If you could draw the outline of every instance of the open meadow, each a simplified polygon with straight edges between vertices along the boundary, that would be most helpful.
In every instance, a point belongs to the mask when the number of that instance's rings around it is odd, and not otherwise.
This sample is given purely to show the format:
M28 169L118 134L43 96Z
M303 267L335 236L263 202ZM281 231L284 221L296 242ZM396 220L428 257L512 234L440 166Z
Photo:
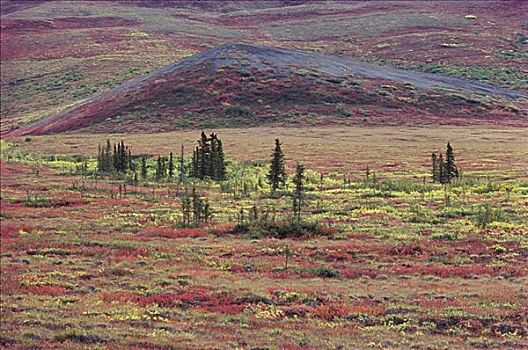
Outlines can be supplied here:
M188 170L199 131L186 131L157 134L75 134L2 139L1 182L1 313L0 348L85 349L442 349L498 348L521 349L528 347L528 190L527 167L528 153L526 128L443 127L260 128L215 130L222 140L227 164L227 181L217 182L186 177L182 185L177 178L156 178L156 157L180 154L180 144L185 146L184 167ZM134 179L122 174L101 175L96 171L98 146L109 138L113 143L122 140L130 147L133 163L147 158L147 178ZM453 145L460 177L448 184L431 183L431 152L443 152L448 141ZM271 196L266 176L275 137L281 138L288 180L283 190ZM201 225L185 225L184 202L192 190L210 205L209 217ZM296 160L306 165L303 201L299 223L292 213L293 176ZM273 223L274 230L266 231L257 222Z

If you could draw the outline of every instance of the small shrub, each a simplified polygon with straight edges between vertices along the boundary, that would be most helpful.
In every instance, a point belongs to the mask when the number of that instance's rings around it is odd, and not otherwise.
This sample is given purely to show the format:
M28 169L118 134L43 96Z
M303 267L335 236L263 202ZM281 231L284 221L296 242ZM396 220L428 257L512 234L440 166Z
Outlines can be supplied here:
M320 267L311 268L306 271L308 272L318 276L322 278L335 278L339 277L339 272L336 270L330 267L324 266L318 266Z
M222 112L225 117L235 118L246 117L248 118L254 115L253 111L249 108L244 106L235 105L232 105L225 108L224 108Z
M60 342L70 341L72 342L90 344L100 343L104 343L105 339L97 335L85 333L79 330L70 330L59 334L54 337L54 340Z
M243 224L238 224L232 232L237 233L249 234L253 238L266 237L285 238L296 237L321 236L325 235L329 236L336 232L333 229L318 222L280 221L258 221L258 222Z
M475 216L475 223L477 227L485 228L489 224L495 221L501 221L504 217L504 212L500 209L493 209L488 203L483 205L479 206Z
M168 238L194 238L203 237L207 236L207 232L196 228L187 228L175 229L164 227L149 227L151 228L146 228L141 231L142 235L163 237Z

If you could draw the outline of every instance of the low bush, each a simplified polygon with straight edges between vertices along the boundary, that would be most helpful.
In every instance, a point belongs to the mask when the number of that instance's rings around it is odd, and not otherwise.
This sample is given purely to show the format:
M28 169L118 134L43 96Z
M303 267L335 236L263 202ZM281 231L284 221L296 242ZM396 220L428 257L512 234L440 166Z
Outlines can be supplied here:
M308 272L318 276L322 278L335 278L339 277L339 271L336 270L330 267L324 266L318 266L320 267L311 268L307 269L307 273Z
M235 226L233 232L236 233L248 234L255 238L262 237L289 238L294 237L294 238L314 236L330 236L335 233L335 230L318 222L313 222L293 221L258 221L250 223L239 224Z
M71 330L59 334L54 337L54 340L60 342L70 341L72 342L88 344L103 343L105 342L105 339L97 335L85 333L79 330Z
M194 238L203 237L207 236L207 232L200 229L194 228L185 228L175 229L164 227L146 227L141 232L142 235L163 237L168 238Z
M500 209L493 209L488 203L483 205L479 206L474 218L476 226L481 227L485 227L489 224L496 221L500 221L504 219L504 212Z

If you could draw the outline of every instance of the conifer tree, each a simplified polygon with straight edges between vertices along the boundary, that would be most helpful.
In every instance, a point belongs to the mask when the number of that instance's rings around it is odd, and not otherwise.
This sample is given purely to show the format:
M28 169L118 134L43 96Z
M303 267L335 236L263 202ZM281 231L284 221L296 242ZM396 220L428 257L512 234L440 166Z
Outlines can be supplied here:
M446 173L446 169L444 159L442 153L440 153L438 160L438 165L437 163L438 171L438 176L439 182L443 184L447 182Z
M218 180L217 176L218 164L219 160L218 159L218 141L216 135L217 134L211 133L209 140L210 140L210 147L211 153L208 166L207 167L207 173L212 179L217 180Z
M133 163L131 151L132 150L128 149L128 158L127 156L128 162L128 169L132 171L135 171L136 167L134 161Z
M157 161L157 165L156 167L155 178L158 183L161 180L162 176L162 163L161 156L158 156Z
M117 170L118 168L118 151L117 146L114 142L113 147L113 156L112 158L113 170Z
M147 165L146 158L144 155L141 160L141 177L143 180L147 179Z
M192 167L192 177L198 178L199 177L198 162L198 151L199 147L198 146L193 150Z
M272 159L270 169L268 176L268 181L271 187L272 195L279 188L285 185L286 177L284 162L284 156L281 148L281 144L278 138L275 141L275 147L272 155Z
M182 218L183 226L190 226L191 222L191 200L187 194L182 197Z
M102 154L103 156L102 150L100 142L98 146L97 164L97 171L99 172L103 172L102 165L103 167L102 160Z
M223 149L222 141L219 139L217 139L217 157L216 176L216 180L220 181L224 181L226 178L226 174L225 157Z
M203 180L208 175L210 163L210 158L211 154L209 140L204 132L202 131L200 140L199 141L199 145L196 150L197 152L197 177Z
M170 180L172 180L174 175L174 168L175 170L173 159L173 154L174 153L170 152L168 166L168 175Z
M184 146L182 143L181 147L180 162L180 171L179 182L182 183L184 182Z
M295 186L294 201L294 213L298 221L302 220L301 219L301 213L303 204L304 182L305 174L304 176L305 167L297 161L296 172L293 181Z
M216 133L211 133L209 137L202 131L200 139L198 141L198 146L193 150L192 169L191 175L202 180L208 178L218 181L225 180L225 157L221 140L218 137Z
M437 182L439 181L438 174L438 157L435 155L437 154L433 152L431 156L432 164L432 176L433 182Z
M105 165L106 172L111 172L113 169L113 160L111 150L111 144L109 139L107 139L107 142L106 149L104 157Z
M161 169L160 167L161 178L165 178L167 175L166 159L165 157L161 157Z
M128 165L127 158L127 151L123 140L122 139L120 145L118 145L119 152L118 157L118 166L117 171L122 172L126 172L127 166Z
M455 159L454 152L452 147L449 142L447 145L446 154L446 161L445 168L446 181L449 182L454 179L458 177L458 173L457 168L455 164Z

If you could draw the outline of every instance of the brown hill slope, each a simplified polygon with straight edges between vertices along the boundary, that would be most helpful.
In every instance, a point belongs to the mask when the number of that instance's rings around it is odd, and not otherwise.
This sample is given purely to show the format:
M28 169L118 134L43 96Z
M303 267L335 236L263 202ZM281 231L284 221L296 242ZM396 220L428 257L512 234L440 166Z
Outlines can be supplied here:
M334 56L288 49L239 44L227 44L184 59L124 84L65 111L14 131L11 135L31 135L73 131L77 130L114 132L165 131L188 127L222 127L253 126L266 124L279 125L374 124L474 123L484 120L502 123L526 123L526 94L482 83L438 75L374 65Z

